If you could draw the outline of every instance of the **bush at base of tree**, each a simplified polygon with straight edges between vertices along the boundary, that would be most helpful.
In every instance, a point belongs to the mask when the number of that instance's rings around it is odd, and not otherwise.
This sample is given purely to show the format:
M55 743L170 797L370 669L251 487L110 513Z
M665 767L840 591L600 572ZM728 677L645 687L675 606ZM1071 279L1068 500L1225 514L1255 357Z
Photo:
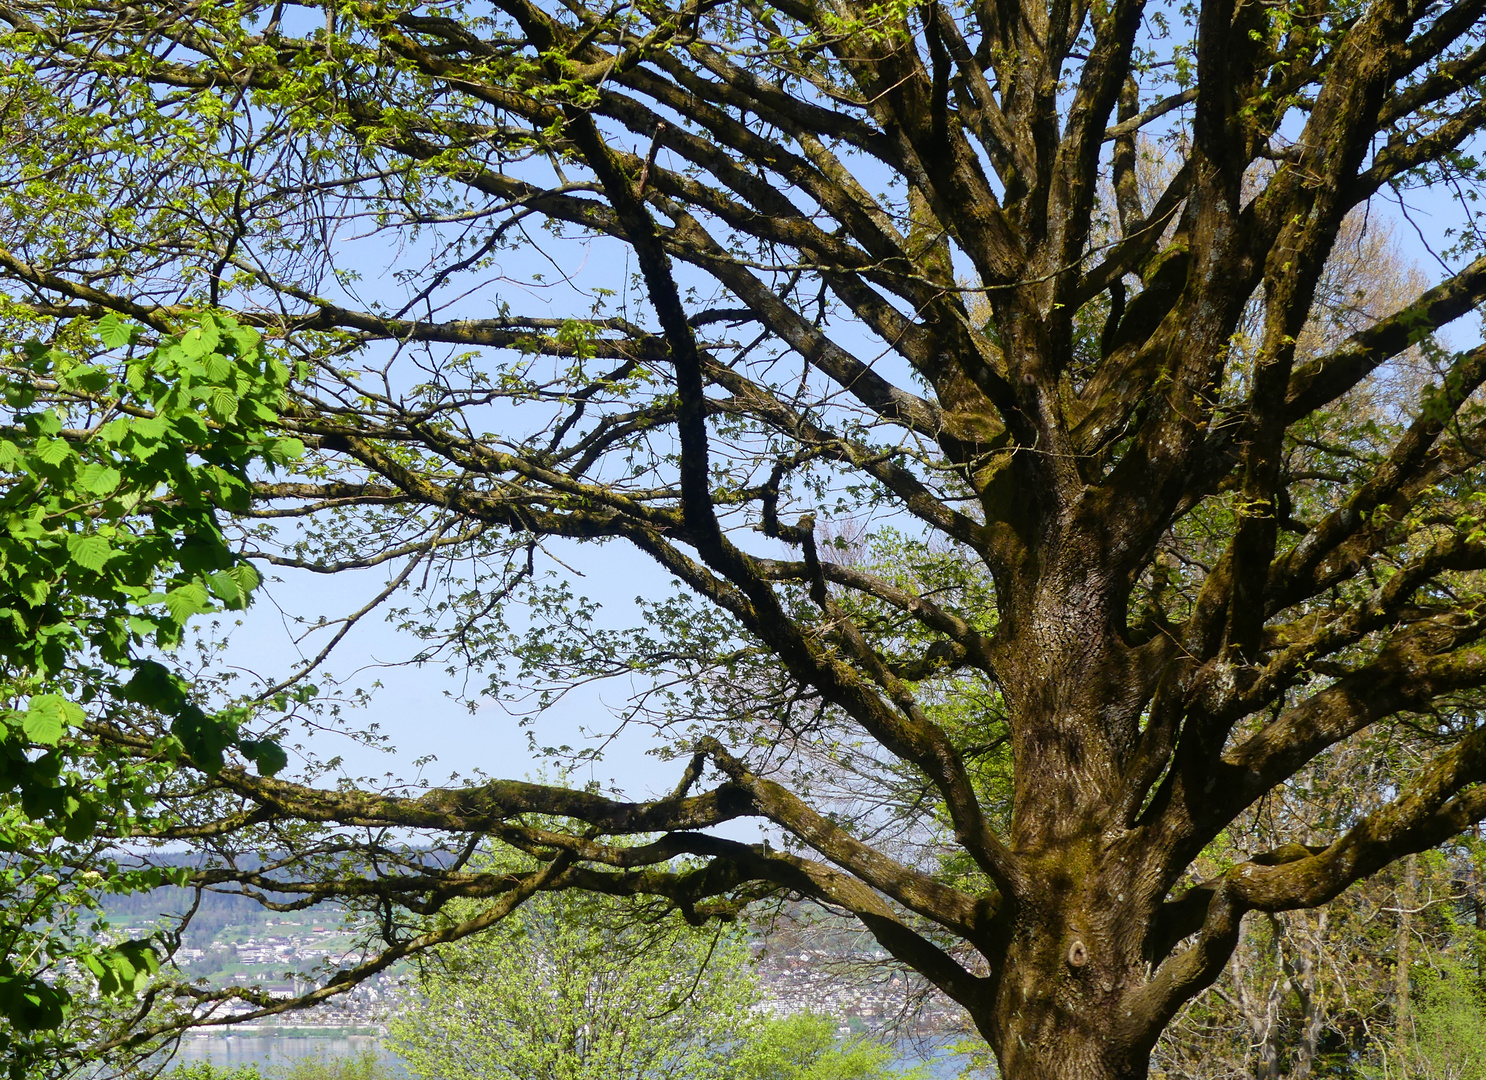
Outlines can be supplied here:
M912 1080L922 1077L922 1069L900 1074L893 1069L894 1050L883 1043L863 1038L839 1039L836 1020L817 1013L798 1013L762 1020L731 1062L730 1080L886 1080L890 1077Z
M1486 999L1475 975L1448 961L1435 968L1426 969L1417 979L1417 1008L1412 1019L1406 1075L1434 1080L1486 1080Z

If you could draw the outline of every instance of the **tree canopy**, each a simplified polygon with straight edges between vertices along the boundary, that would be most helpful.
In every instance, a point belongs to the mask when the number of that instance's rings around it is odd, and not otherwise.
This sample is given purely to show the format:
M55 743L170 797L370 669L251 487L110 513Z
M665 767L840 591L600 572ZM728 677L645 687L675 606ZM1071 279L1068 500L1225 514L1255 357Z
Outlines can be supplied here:
M135 834L279 854L264 865L228 858L196 880L256 891L269 905L346 897L371 911L368 958L291 1002L238 987L178 989L197 1015L142 1023L132 1040L246 999L258 1014L322 999L399 958L495 922L539 891L567 888L665 898L700 921L782 890L853 915L891 955L957 1001L1016 1080L1142 1077L1161 1030L1227 963L1245 913L1307 909L1486 816L1481 485L1483 346L1452 353L1432 332L1478 308L1486 277L1473 211L1486 63L1482 0L872 3L847 0L424 3L17 1L0 9L0 260L6 319L44 335L109 311L161 332L198 305L234 313L304 361L280 426L308 449L295 476L255 476L239 539L267 565L330 574L383 567L387 584L331 632L385 607L421 659L490 675L472 697L628 674L677 764L674 790L647 801L505 779L418 790L336 789L226 766L161 782L165 811ZM1425 731L1434 749L1375 805L1220 864L1201 858L1237 817L1357 737ZM1326 277L1347 222L1424 192L1459 215L1439 283L1366 318ZM560 570L617 542L634 546L679 584L629 630L605 629ZM467 864L482 838L517 846L539 861L530 873L488 874ZM416 919L458 896L483 902L479 916L427 932ZM740 818L764 819L790 842L750 846L717 829ZM1377 393L1410 364L1429 373L1411 399ZM139 736L103 717L95 738L138 749ZM308 677L323 649L261 697Z

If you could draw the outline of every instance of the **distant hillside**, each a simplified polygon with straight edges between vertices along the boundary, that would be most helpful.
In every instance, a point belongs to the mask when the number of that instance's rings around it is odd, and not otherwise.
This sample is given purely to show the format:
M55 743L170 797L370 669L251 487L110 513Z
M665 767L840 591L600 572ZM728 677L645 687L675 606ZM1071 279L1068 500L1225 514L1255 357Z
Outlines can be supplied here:
M185 936L187 943L205 944L215 940L225 926L255 928L281 916L265 909L252 898L236 893L204 890ZM196 900L196 889L169 886L144 892L124 895L106 895L99 898L109 922L117 926L141 927L185 914ZM154 856L153 861L173 866L196 867L202 865L201 856L183 854ZM339 910L334 904L322 903L307 910L326 920L337 919ZM249 869L258 861L243 862Z

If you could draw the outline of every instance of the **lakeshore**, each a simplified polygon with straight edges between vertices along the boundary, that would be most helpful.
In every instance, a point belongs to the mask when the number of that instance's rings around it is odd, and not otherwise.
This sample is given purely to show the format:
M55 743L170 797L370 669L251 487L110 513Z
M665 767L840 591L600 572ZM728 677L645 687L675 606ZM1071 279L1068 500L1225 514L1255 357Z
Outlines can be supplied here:
M178 1064L204 1062L227 1067L258 1065L266 1071L271 1067L317 1056L332 1059L364 1055L369 1051L390 1065L395 1076L409 1077L400 1059L382 1045L382 1034L361 1029L305 1028L288 1028L265 1025L244 1025L233 1032L197 1032L182 1038L174 1060Z
M227 1067L258 1065L265 1070L315 1056L331 1059L363 1055L369 1051L388 1064L395 1076L412 1079L401 1060L382 1044L382 1033L358 1028L339 1029L327 1027L291 1028L273 1025L243 1025L230 1032L196 1032L183 1038L174 1061L180 1065L204 1061ZM942 1049L925 1054L922 1048L906 1042L900 1048L899 1068L926 1065L925 1080L951 1080L960 1074L962 1061Z

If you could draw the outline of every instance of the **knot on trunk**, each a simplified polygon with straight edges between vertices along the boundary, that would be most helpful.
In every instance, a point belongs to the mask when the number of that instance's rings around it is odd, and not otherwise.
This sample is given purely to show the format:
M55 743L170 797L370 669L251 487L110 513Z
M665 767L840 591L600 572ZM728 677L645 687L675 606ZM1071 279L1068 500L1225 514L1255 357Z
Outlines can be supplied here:
M1070 946L1067 958L1068 964L1074 968L1079 968L1085 965L1089 959L1089 953L1084 943L1080 939L1075 939Z

